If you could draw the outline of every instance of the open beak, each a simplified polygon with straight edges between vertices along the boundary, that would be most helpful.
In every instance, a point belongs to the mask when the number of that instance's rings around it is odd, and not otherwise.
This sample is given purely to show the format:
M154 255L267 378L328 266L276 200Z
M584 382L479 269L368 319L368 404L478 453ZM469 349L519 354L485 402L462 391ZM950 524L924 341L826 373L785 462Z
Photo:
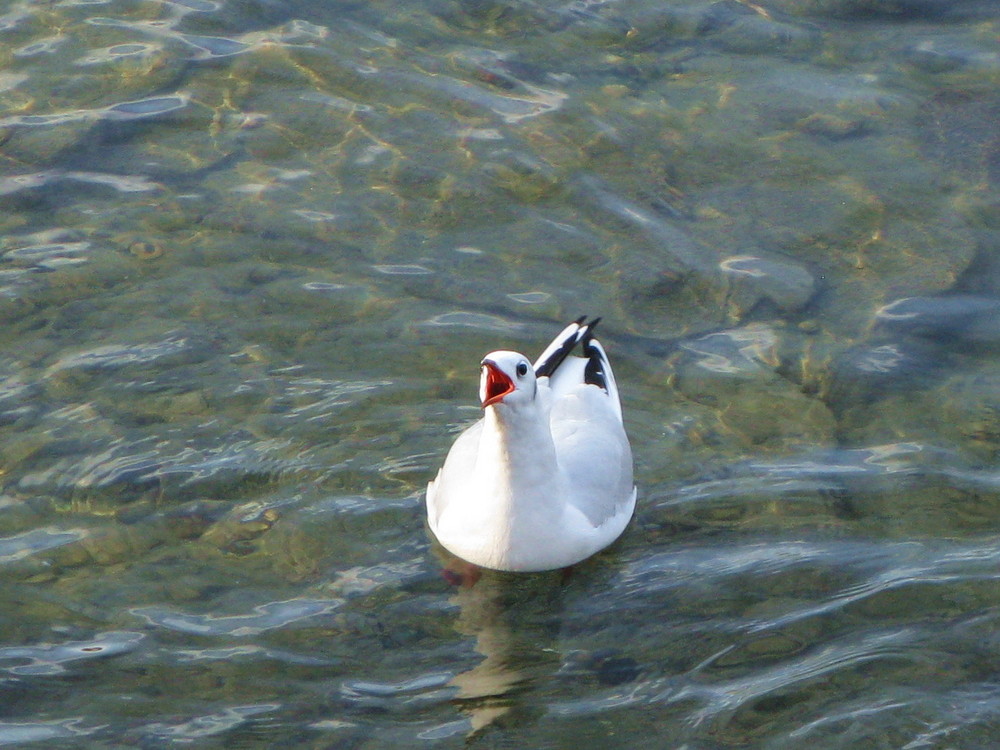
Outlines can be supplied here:
M483 377L483 383L481 388L482 406L484 408L502 401L504 397L513 392L515 388L513 380L503 372L490 360L484 360L482 364L484 370Z

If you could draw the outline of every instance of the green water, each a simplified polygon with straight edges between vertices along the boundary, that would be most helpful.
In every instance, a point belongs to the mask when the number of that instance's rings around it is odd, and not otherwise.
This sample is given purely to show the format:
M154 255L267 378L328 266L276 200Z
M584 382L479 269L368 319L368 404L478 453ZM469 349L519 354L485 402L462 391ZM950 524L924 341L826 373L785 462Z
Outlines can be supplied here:
M1000 554L1000 376L999 13L990 1L530 2L308 3L0 0L0 743L62 748L193 747L891 748L991 746L1000 730L997 565ZM423 522L423 491L458 431L477 417L478 360L489 350L512 347L534 356L570 318L597 314L623 396L641 498L635 520L619 542L569 575L487 576L465 589L448 584Z

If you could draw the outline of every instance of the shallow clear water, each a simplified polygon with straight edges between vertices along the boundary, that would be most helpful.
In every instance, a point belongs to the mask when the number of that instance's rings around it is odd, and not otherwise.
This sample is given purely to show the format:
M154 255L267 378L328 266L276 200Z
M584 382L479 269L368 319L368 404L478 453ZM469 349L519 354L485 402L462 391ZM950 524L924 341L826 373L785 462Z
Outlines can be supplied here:
M0 17L0 743L55 747L637 747L990 747L999 731L1000 369L1000 138L1000 14L992 0L798 0L344 3L218 1L2 0ZM485 576L470 588L449 585L423 525L422 492L457 432L476 417L477 362L484 352L505 346L534 354L569 318L597 314L621 384L641 496L636 518L620 542L569 575Z

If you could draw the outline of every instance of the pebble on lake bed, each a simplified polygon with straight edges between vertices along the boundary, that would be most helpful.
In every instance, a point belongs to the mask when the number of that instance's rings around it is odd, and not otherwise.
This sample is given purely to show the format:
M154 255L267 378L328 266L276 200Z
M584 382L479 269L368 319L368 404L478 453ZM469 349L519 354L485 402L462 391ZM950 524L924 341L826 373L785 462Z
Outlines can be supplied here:
M156 242L145 240L135 240L128 244L128 253L139 260L150 260L161 257L164 253L163 246Z

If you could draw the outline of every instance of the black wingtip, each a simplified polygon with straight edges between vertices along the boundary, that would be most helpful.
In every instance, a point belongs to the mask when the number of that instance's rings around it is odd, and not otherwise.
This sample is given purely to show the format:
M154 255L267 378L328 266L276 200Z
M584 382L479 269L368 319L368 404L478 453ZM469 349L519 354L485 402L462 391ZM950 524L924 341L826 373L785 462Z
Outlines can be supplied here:
M601 320L600 316L588 322L586 316L581 316L566 328L570 332L557 344L553 343L540 360L536 369L536 377L552 376L577 345L582 347L584 357L587 361L584 373L584 382L595 385L610 393L609 378L609 364L601 346L594 337L594 332ZM576 330L570 330L575 324Z
M590 384L598 386L606 392L610 393L608 382L606 356L601 347L594 342L594 330L602 318L598 317L588 324L580 341L583 349L584 356L587 360L584 373L584 382Z
M544 359L540 361L535 369L536 377L551 376L581 340L582 336L586 334L587 329L586 322L586 316L581 316L568 326L577 325L577 330L573 331L562 341L560 345L550 352L543 353Z

